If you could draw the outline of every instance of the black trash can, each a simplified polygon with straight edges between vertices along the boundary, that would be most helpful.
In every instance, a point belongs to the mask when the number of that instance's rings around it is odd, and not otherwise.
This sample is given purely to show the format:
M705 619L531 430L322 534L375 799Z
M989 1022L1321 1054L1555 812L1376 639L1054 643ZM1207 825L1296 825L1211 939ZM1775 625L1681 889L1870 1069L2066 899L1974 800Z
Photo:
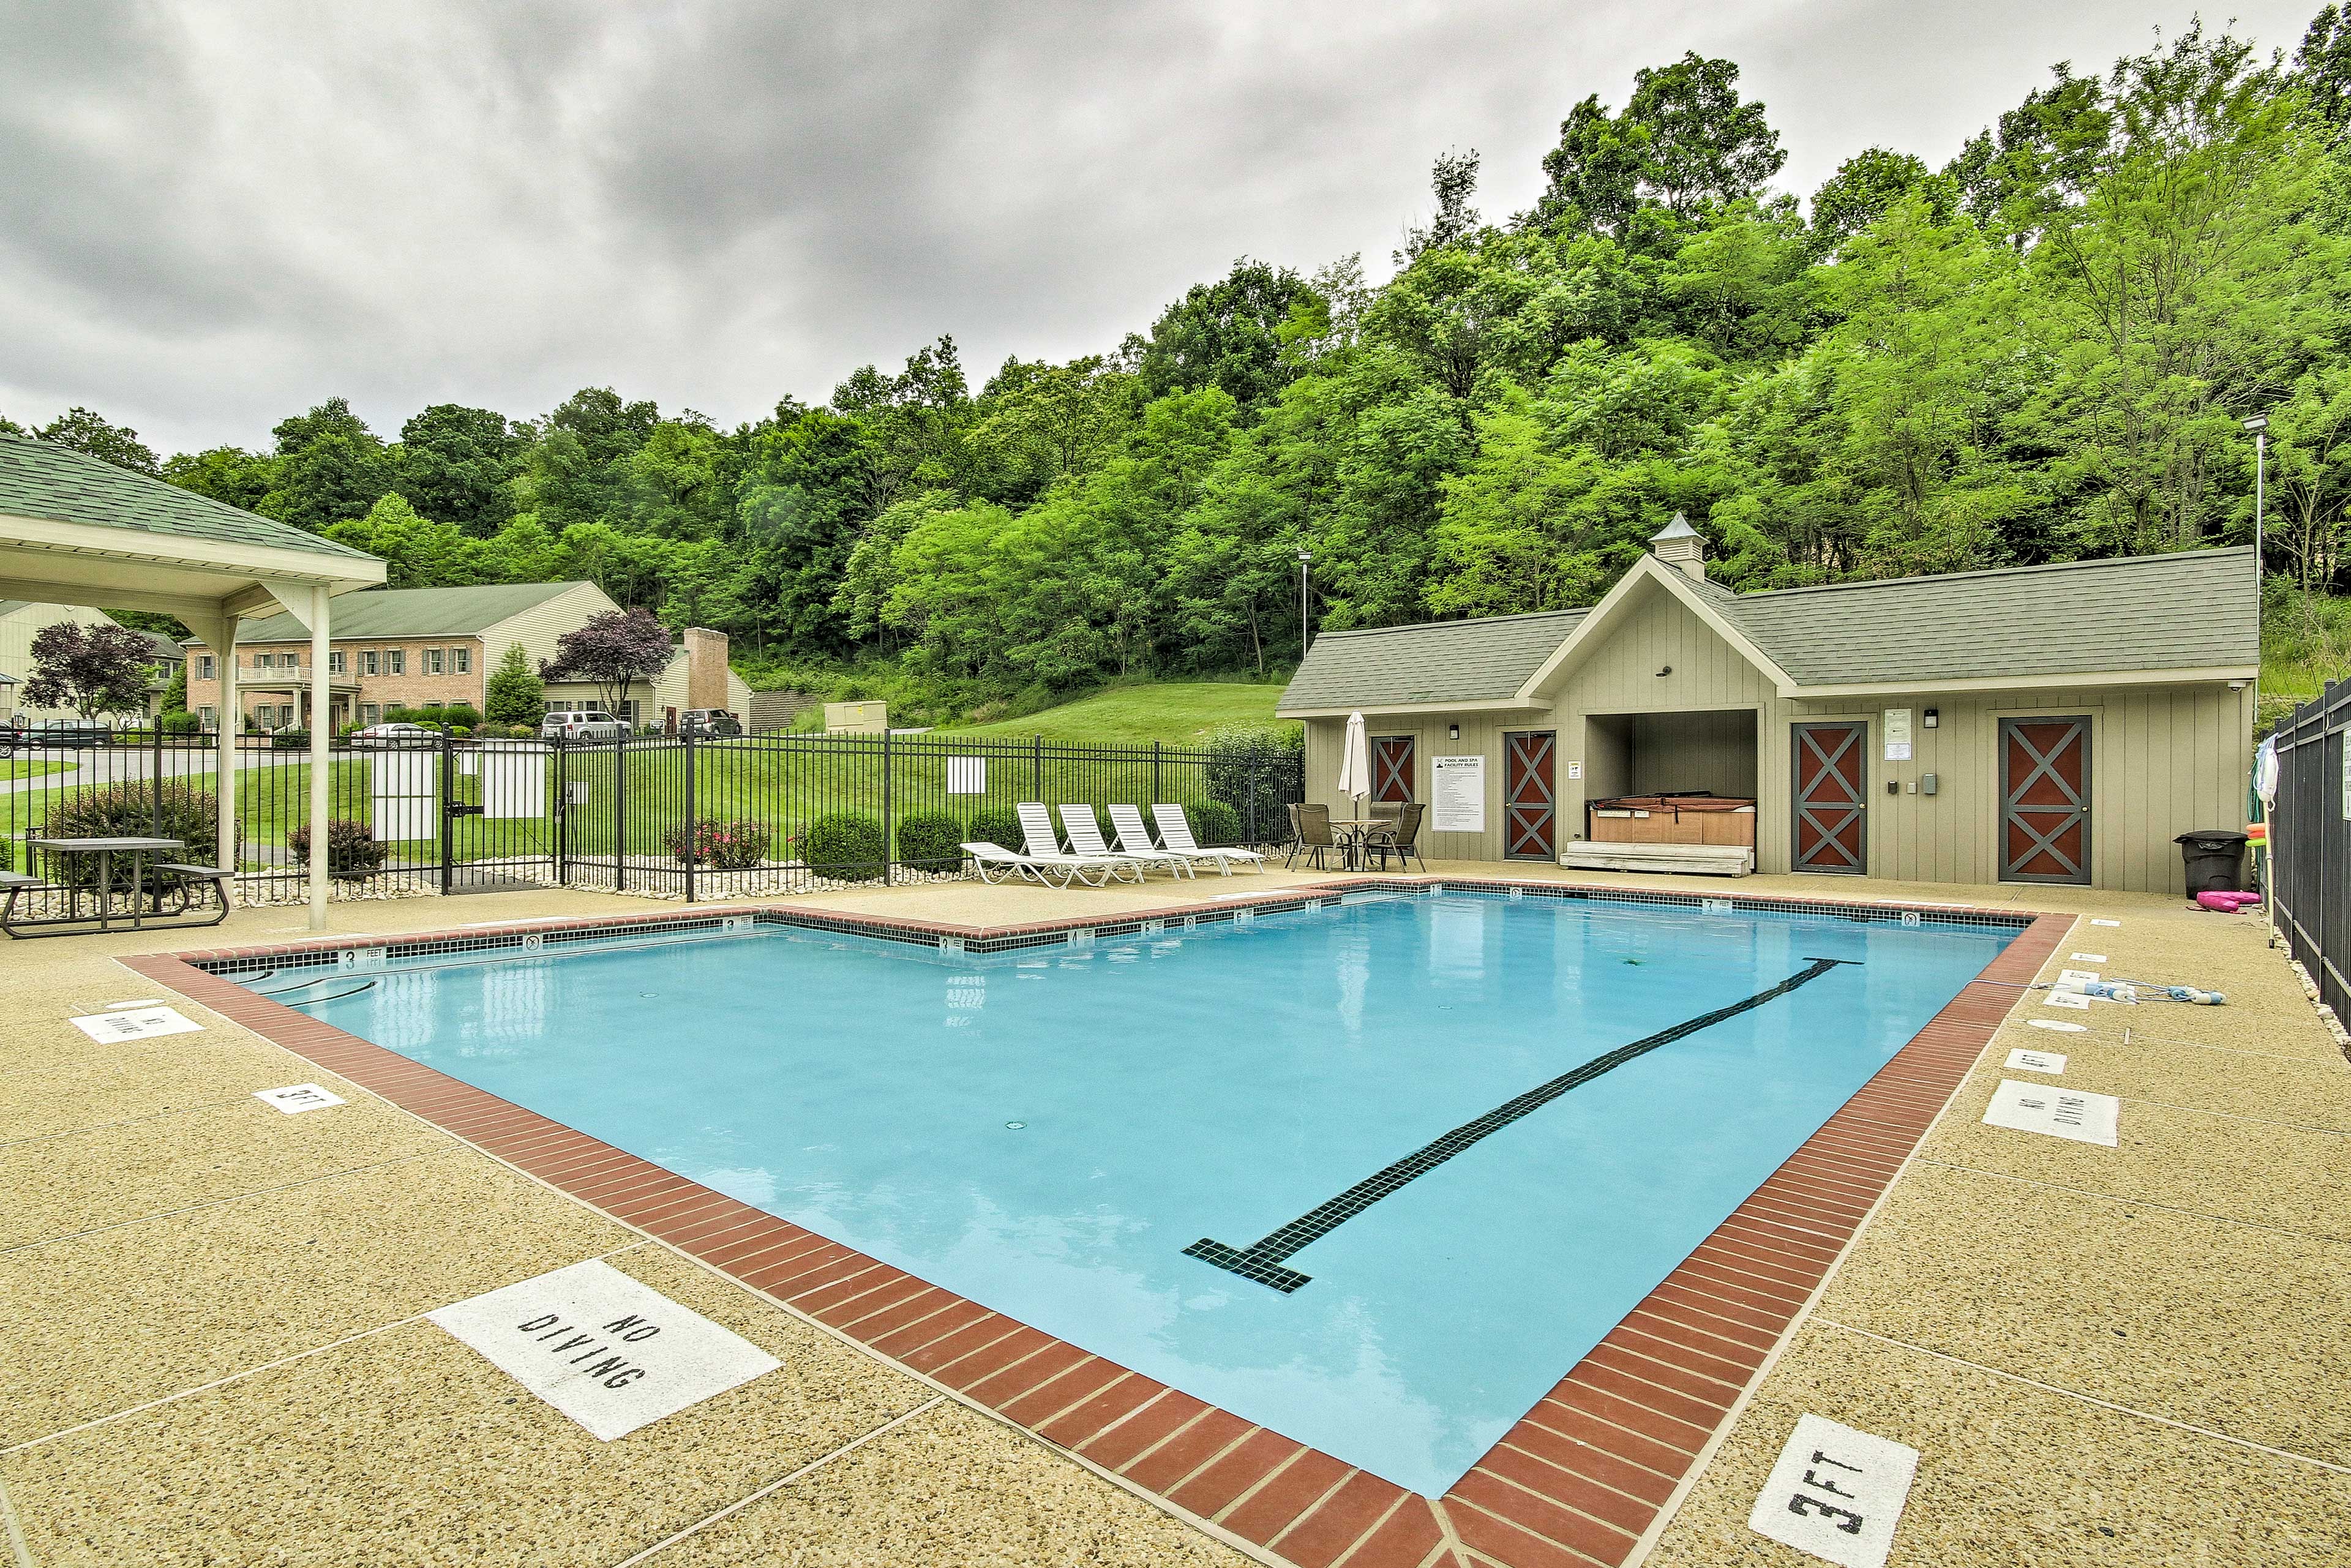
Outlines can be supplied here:
M2238 830L2195 831L2178 836L2175 841L2182 849L2189 896L2206 891L2238 891L2241 885L2242 862L2249 835Z

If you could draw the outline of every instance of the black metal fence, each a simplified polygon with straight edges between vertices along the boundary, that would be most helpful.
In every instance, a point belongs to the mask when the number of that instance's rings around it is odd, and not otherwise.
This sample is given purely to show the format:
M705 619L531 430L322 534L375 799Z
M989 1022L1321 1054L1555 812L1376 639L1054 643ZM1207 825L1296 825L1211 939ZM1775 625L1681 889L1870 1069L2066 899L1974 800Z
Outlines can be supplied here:
M2278 929L2321 991L2321 999L2348 1026L2351 1021L2351 758L2346 758L2346 732L2351 732L2351 681L2328 683L2322 696L2298 709L2273 732L2278 765L2277 796L2270 824L2272 894Z
M1013 807L1023 800L1092 805L1107 835L1110 804L1179 804L1203 844L1278 842L1287 836L1287 805L1302 798L1302 754L1266 741L1225 748L958 738L951 733L912 736L755 736L706 739L645 737L598 744L524 738L336 739L329 752L329 863L340 896L562 885L689 898L791 892L850 883L952 878L969 874L959 842L985 839L1021 848ZM216 864L219 755L214 737L145 734L116 745L0 751L0 867L55 873L32 840L133 834L183 839L188 859ZM306 739L247 735L235 743L238 888L245 902L299 900L306 893L312 762Z

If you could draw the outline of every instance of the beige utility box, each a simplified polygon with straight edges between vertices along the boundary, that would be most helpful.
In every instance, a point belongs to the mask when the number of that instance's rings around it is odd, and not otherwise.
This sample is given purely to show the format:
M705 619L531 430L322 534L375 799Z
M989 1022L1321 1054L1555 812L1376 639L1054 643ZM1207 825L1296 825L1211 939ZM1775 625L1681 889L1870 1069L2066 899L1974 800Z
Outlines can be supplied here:
M825 733L830 734L884 734L888 730L886 703L880 701L859 701L824 704Z

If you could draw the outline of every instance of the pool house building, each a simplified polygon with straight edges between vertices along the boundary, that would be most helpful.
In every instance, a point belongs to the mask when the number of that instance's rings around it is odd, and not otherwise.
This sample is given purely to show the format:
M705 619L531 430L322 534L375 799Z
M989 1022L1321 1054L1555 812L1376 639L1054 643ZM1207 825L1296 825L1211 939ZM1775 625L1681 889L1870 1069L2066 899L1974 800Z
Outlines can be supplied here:
M1596 868L1819 873L1934 883L2042 882L2160 893L2185 885L2176 834L2243 825L2260 654L2254 553L2239 548L1736 594L1708 580L1704 538L1678 517L1607 595L1593 608L1321 634L1278 706L1307 727L1306 797L1341 815L1410 800L1427 805L1421 842L1430 859L1550 862ZM1365 720L1372 781L1367 800L1343 799L1337 788L1347 722L1355 712Z

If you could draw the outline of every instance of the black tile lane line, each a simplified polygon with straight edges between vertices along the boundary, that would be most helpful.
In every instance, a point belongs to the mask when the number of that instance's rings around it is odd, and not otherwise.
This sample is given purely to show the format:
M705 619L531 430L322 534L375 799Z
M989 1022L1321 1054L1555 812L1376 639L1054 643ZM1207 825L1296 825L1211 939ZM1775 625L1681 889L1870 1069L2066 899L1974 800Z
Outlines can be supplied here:
M1651 1051L1790 993L1836 967L1859 961L1821 957L1810 959L1805 969L1759 993L1615 1049L1517 1096L1487 1113L1457 1127L1242 1249L1204 1237L1184 1249L1184 1253L1286 1294L1308 1283L1312 1277L1283 1266L1283 1260L1394 1192L1496 1132L1576 1088Z

